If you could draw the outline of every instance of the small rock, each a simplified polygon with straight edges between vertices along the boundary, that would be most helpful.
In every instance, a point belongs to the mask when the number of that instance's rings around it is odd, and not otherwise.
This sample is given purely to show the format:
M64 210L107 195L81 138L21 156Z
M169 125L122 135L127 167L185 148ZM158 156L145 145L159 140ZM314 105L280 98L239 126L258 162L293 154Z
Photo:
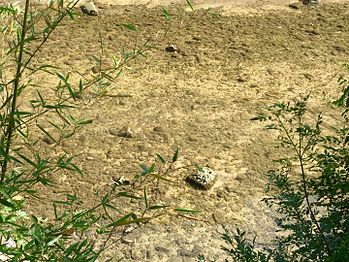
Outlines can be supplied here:
M117 135L119 131L115 129L110 129L109 132L109 134L113 136L117 136Z
M130 128L127 126L125 126L119 130L116 134L118 137L131 138L133 137L133 135Z
M247 81L248 80L246 76L239 76L237 80L237 81L242 83Z
M50 138L47 136L46 136L42 138L42 141L46 143L47 144L51 145L54 144L54 141Z
M314 78L314 76L313 75L308 73L304 73L304 77L309 80L313 80Z
M166 50L164 51L169 52L174 52L178 51L178 48L177 47L173 45L170 45L164 49Z
M308 29L310 30L305 30L305 32L311 35L319 35L320 34L318 30L314 29Z
M194 55L196 62L200 64L202 60L200 56L197 54Z
M306 5L316 5L320 4L320 0L303 0L303 4Z
M181 250L176 253L181 257L195 257L199 254L196 254L196 252L192 250Z
M342 46L333 46L333 47L337 52L341 53L345 53L346 52L346 48Z
M282 221L281 219L275 218L275 220L274 220L277 226L282 227L283 222Z
M132 250L132 253L131 258L134 260L138 261L142 261L144 258L144 254L143 256L142 252L138 251L133 252Z
M220 191L219 190L216 194L218 198L224 198L225 194L224 192Z
M191 106L191 110L197 110L199 107L199 105L195 104L194 104Z
M228 166L224 168L224 170L226 173L233 174L235 170L235 168L230 166Z
M160 246L156 246L155 249L157 252L162 253L169 254L170 252L170 250L164 247Z
M194 173L190 175L186 178L186 181L191 185L199 189L209 190L214 184L216 180L216 173L212 170L210 168L204 167L200 169L199 169Z
M97 16L98 14L98 10L94 3L95 2L89 1L91 2L87 2L81 5L81 7L80 7L83 13L88 14L86 15Z
M146 258L148 259L152 259L155 255L155 254L154 250L150 249L152 250L147 250L146 253Z
M301 8L302 7L302 3L300 2L297 2L289 4L289 6L291 9L295 9L296 10Z
M120 242L124 244L132 244L135 242L133 240L125 238L121 238Z
M161 126L157 126L153 128L153 131L160 133L164 133L165 132L164 128L161 127Z
M93 66L91 69L91 71L95 74L102 72L101 71L101 70L100 66Z
M66 65L69 65L70 66L74 64L72 60L68 60L64 61L65 66Z
M212 215L215 222L219 224L222 224L226 222L224 213L220 211L218 211L212 214Z
M195 136L189 135L188 138L189 141L192 142L197 142L198 140L199 139Z

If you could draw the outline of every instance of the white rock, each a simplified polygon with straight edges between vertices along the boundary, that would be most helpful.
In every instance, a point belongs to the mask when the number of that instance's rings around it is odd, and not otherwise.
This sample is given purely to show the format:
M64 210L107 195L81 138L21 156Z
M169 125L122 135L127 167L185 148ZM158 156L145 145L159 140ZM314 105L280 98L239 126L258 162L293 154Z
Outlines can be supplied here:
M94 2L90 1L92 2L87 2L81 5L81 10L85 13L89 15L96 16L98 15L98 10L94 3Z

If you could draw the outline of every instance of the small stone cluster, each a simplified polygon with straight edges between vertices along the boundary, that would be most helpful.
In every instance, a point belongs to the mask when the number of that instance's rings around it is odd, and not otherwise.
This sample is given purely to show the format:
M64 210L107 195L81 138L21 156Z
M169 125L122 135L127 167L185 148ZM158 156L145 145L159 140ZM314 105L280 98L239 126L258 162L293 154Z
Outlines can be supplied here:
M216 173L212 170L210 168L205 167L198 169L198 170L187 177L186 180L188 183L194 187L201 189L207 190L211 188L214 184L216 179Z

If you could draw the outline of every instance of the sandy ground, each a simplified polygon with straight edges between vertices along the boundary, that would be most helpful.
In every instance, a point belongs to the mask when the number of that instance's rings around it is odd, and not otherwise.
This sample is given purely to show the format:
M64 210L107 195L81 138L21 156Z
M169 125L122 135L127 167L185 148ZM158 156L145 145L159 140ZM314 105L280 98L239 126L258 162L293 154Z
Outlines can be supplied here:
M115 261L118 255L128 261L196 261L198 254L204 254L209 261L225 261L221 248L221 222L233 229L237 226L248 231L250 236L257 234L257 245L269 246L277 228L275 221L277 215L260 201L265 195L266 172L273 167L272 159L279 157L282 153L274 148L274 136L263 130L260 125L249 120L269 104L294 98L302 94L311 93L312 113L324 112L331 123L339 112L327 107L327 103L338 96L339 88L336 82L349 55L349 5L345 3L330 3L293 10L287 7L288 1L219 1L225 8L185 12L182 6L170 4L167 8L172 16L170 21L164 20L160 7L146 9L138 5L121 6L110 5L111 1L96 2L101 14L96 17L82 15L74 21L65 21L40 53L33 65L51 60L75 78L77 69L84 77L92 74L94 63L90 56L100 53L99 34L103 39L103 55L107 62L114 53L117 57L121 49L134 50L150 39L152 47L147 51L147 55L133 61L117 81L108 95L94 104L90 105L91 94L82 97L80 114L95 121L69 141L56 148L54 153L63 152L78 155L77 160L85 174L83 177L62 175L56 178L58 188L42 191L42 196L55 200L64 199L66 193L77 193L85 206L96 200L95 192L102 190L120 176L130 179L140 172L139 163L152 164L158 152L168 158L179 148L180 158L175 170L167 176L177 184L147 183L152 203L165 203L175 207L193 208L202 211L196 217L207 222L172 216L162 217L129 233L124 241L115 242L101 261ZM195 164L208 166L217 172L218 179L214 187L208 191L197 190L187 185L183 179L192 172ZM120 216L129 210L138 210L143 206L137 202L120 201L114 204L120 209L114 214ZM34 80L42 91L56 81L40 75ZM50 216L50 209L32 200L32 209ZM126 125L132 132L132 138L117 137L117 132ZM130 32L121 27L121 23L134 23L140 31ZM194 1L194 7L207 7L208 1ZM52 150L43 136L38 146ZM112 1L113 4L134 4L142 1ZM179 49L175 52L165 51L170 44ZM145 1L151 6L170 2Z

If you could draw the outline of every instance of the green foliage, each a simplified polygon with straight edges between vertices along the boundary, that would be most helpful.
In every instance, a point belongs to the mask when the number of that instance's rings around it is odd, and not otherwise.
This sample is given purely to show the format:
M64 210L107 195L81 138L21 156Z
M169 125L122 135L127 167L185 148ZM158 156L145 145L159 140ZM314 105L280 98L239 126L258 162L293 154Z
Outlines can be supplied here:
M308 113L308 95L292 102L274 104L268 108L268 114L260 114L251 120L266 122L265 128L278 133L278 140L281 147L289 149L290 154L274 161L280 166L277 170L272 170L268 172L269 183L266 190L269 196L262 200L269 206L275 206L281 217L281 228L285 236L275 239L275 250L256 251L254 244L250 245L246 241L243 233L239 231L233 238L226 232L222 238L233 248L223 248L234 261L346 261L349 256L349 149L349 130L347 126L348 96L348 87L346 80L340 79L340 83L343 88L343 94L334 104L345 107L342 125L340 121L336 127L324 128L322 114L312 120Z
M225 242L227 246L222 246L222 248L229 256L233 258L233 261L250 262L263 262L270 261L271 254L267 254L260 251L255 251L255 237L251 246L247 241L246 243L245 237L245 233L237 229L237 234L233 236L230 233L224 226L225 233L221 236Z
M40 198L40 191L35 191L41 187L55 187L54 175L65 173L84 175L75 162L75 156L63 152L59 155L59 150L53 154L49 154L59 145L73 137L80 129L92 123L93 119L86 119L77 112L79 108L79 100L83 99L87 90L95 92L98 99L104 96L127 64L138 56L144 56L147 44L140 48L132 51L121 50L119 57L112 57L112 67L102 70L102 54L90 57L99 70L93 75L84 77L74 84L72 75L61 72L57 66L49 64L34 65L33 59L43 47L51 35L65 18L74 19L77 14L73 11L78 1L66 3L62 0L52 0L46 9L37 9L33 1L26 0L24 10L11 5L0 6L0 33L6 44L1 46L0 79L0 231L0 261L95 261L107 247L111 237L115 232L116 228L131 224L140 225L169 212L197 212L190 209L174 207L164 204L155 204L148 194L147 186L142 186L150 179L151 183L156 181L158 187L159 180L174 183L167 176L172 169L179 156L179 150L175 151L171 161L167 161L158 153L159 167L157 162L149 166L141 165L142 171L132 182L125 183L121 178L103 189L103 195L96 193L101 199L92 206L83 207L78 195L68 193L65 200L56 200L51 203L44 199L47 208L52 204L53 218L44 219L34 214L29 215L24 211L27 207L27 197ZM57 77L57 85L49 88L45 87L45 94L30 79L39 73ZM122 199L135 200L145 204L143 209L125 213L114 205ZM138 31L137 26L125 22L122 26L131 31ZM91 233L101 235L98 246L96 240L86 237ZM27 101L23 90L33 91L34 97ZM39 142L44 142L49 145L42 151ZM103 54L103 40L100 35L99 43ZM44 137L43 141L31 134L40 134ZM135 186L136 182L142 190L140 194ZM24 106L17 101L28 103Z

